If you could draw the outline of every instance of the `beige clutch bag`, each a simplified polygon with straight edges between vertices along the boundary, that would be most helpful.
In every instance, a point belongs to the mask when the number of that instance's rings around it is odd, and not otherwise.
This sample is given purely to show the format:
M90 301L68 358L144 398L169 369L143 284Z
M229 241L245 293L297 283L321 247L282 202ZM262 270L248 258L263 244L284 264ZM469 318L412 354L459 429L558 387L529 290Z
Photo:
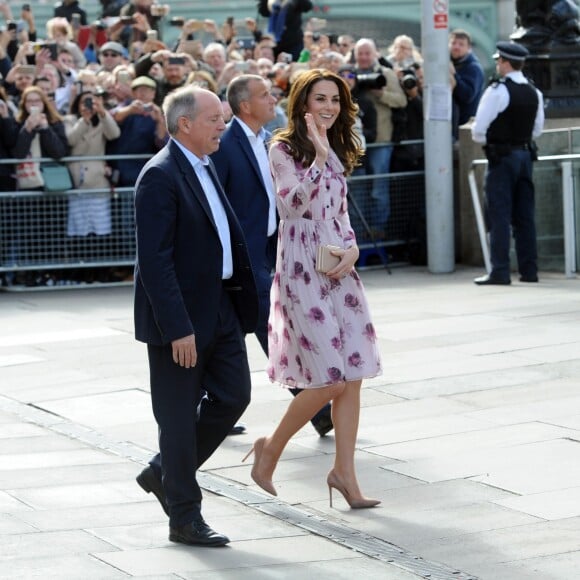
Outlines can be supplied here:
M317 250L316 265L315 267L318 272L325 273L332 269L340 263L341 258L337 256L332 255L330 251L336 250L340 250L341 248L337 246L331 245L320 245Z

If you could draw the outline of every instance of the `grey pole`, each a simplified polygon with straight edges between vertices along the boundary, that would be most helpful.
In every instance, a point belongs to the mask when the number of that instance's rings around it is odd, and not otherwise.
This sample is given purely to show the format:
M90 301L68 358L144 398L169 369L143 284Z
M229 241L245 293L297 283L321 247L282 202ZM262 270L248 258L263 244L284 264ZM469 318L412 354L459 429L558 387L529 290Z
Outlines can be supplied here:
M497 13L498 37L501 39L507 39L514 31L514 26L516 18L515 0L498 0L496 9Z
M429 271L434 274L449 273L454 271L455 261L454 234L453 189L452 139L451 118L451 95L448 41L449 0L422 0L422 39L421 50L424 61L424 87L423 92L424 104L425 168L428 262Z

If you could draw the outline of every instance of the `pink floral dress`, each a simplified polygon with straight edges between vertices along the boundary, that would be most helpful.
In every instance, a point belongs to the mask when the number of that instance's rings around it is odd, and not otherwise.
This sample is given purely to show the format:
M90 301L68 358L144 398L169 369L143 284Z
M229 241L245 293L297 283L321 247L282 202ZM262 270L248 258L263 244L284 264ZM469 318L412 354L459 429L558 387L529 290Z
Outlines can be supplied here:
M280 217L276 269L271 291L271 308L268 326L269 340L269 355L268 374L270 379L289 387L312 388L376 376L382 372L377 341L362 283L355 270L343 280L333 280L315 270L316 249L321 244L330 244L345 248L355 245L356 241L347 213L346 184L343 165L332 150L323 172L315 165L308 167L294 161L283 143L275 143L270 150L270 163L277 194L277 206Z

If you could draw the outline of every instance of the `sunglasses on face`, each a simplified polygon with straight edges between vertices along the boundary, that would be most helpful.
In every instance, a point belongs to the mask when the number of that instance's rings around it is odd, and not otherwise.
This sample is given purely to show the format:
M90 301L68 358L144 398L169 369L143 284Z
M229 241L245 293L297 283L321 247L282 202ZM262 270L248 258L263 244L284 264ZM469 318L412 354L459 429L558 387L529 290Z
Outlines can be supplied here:
M342 78L346 78L351 79L355 78L356 76L354 72L343 72L339 74Z
M107 57L116 57L120 56L119 54L112 52L104 52L103 51L102 56Z

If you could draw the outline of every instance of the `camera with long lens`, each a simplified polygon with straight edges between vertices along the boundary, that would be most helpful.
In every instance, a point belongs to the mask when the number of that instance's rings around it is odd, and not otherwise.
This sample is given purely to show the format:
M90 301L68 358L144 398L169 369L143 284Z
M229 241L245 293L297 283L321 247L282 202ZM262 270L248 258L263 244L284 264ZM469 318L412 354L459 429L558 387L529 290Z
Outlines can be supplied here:
M411 73L406 73L408 74L404 74L400 81L401 86L405 90L409 90L414 89L419 84L415 75Z
M360 90L382 89L387 85L387 81L386 76L379 72L377 73L365 73L356 75L357 83Z

